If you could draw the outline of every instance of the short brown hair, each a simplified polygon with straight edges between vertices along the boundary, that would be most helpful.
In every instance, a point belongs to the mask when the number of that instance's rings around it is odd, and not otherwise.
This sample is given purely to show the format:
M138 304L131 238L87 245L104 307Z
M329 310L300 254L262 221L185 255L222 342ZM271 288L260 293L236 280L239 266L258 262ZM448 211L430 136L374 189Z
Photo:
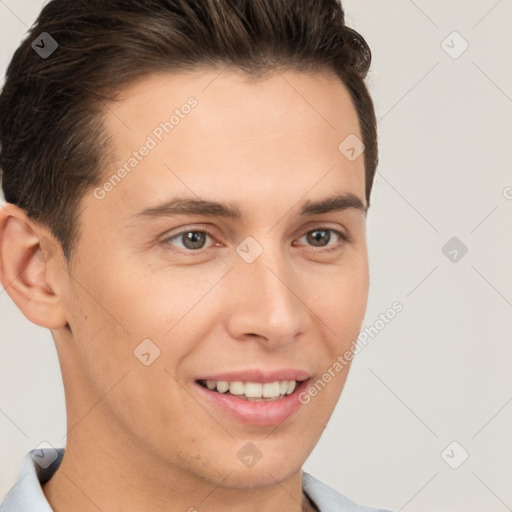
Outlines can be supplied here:
M346 26L343 8L337 0L99 0L52 0L42 10L35 24L14 54L7 71L6 81L0 97L0 126L2 186L5 200L24 209L29 217L48 228L60 243L65 256L69 263L79 231L79 204L85 193L100 184L106 169L109 139L102 123L103 101L121 87L151 72L190 70L202 66L231 65L253 76L265 71L277 69L304 71L334 71L348 89L357 112L364 145L366 200L368 204L378 160L376 122L373 104L364 80L370 67L371 51L363 37L356 31ZM39 56L31 44L45 31L57 42L58 47L47 59Z

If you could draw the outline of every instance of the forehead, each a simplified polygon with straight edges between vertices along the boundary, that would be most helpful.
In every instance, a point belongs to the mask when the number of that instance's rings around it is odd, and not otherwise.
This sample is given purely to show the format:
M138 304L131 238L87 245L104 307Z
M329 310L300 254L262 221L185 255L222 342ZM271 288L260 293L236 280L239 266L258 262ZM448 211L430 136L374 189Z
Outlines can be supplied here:
M272 197L277 201L298 201L310 189L312 196L332 195L333 190L350 192L364 199L364 155L354 160L347 159L338 146L348 137L362 139L357 116L348 91L339 78L328 73L270 72L255 80L240 71L229 69L200 69L192 72L146 76L120 91L117 101L110 103L106 112L106 125L112 137L112 163L105 176L106 181L118 173L122 175L109 190L107 203L128 214L173 195L213 198L212 191L216 191L215 199L236 198L243 204L254 204L258 197Z
M172 114L186 103L191 96L197 99L198 106L186 124L191 125L199 138L203 138L206 130L212 136L230 134L232 139L250 135L252 139L270 137L287 137L292 132L298 136L315 132L321 137L336 133L338 138L346 132L353 133L361 138L357 115L347 89L340 79L333 74L325 72L312 74L293 71L269 71L260 77L254 78L237 69L203 69L181 73L163 73L144 76L118 92L117 101L109 104L106 118L108 127L116 137L116 143L121 146L123 142L132 147L138 143L141 135L150 133L157 124L169 119ZM287 123L290 130L282 130ZM212 124L216 128L212 134Z

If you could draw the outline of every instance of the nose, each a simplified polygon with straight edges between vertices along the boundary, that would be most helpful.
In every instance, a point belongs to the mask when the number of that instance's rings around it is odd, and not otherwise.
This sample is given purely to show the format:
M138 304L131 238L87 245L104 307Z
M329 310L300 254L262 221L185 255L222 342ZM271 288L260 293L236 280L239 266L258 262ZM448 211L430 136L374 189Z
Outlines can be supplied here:
M277 248L271 251L267 246L258 258L250 263L241 258L236 258L235 267L230 273L229 279L227 328L232 338L240 340L256 340L274 349L295 341L300 333L304 331L306 318L305 301L301 294L300 284L296 270L282 250Z

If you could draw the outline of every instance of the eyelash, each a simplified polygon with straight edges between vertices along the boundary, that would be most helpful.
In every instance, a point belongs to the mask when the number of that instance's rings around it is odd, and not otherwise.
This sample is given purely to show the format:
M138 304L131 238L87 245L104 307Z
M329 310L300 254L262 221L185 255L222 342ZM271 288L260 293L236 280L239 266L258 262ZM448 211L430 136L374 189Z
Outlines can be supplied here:
M325 231L329 231L336 234L342 242L341 242L330 248L319 248L314 252L327 253L332 252L340 249L342 244L352 242L351 236L340 231L326 226L317 226L302 233L299 239L312 232L321 230ZM214 239L213 233L207 229L189 229L182 231L164 239L163 242L166 245L173 245L168 242L177 239L187 233L203 233L213 239ZM194 250L184 248L181 252L188 255L201 255L209 249L200 249ZM314 249L314 246L310 246Z

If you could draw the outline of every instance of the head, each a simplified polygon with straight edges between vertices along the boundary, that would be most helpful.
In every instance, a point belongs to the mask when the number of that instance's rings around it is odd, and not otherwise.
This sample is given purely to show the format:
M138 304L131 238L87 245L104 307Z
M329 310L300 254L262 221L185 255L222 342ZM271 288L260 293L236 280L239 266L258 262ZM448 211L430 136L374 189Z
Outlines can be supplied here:
M248 422L210 399L204 380L259 381L305 380L312 385L351 347L358 334L366 309L368 278L365 220L377 161L376 123L373 105L364 81L372 55L362 36L345 25L343 9L336 0L309 2L294 0L208 0L203 2L144 0L100 1L92 9L86 1L50 0L12 59L0 99L2 188L6 202L0 218L2 283L27 319L52 331L63 375L68 416L68 444L84 445L91 436L119 462L127 441L136 446L135 457L151 471L178 468L185 474L224 486L255 487L282 481L299 470L321 435L343 388L351 364L343 366L310 402L282 413L255 416ZM43 59L31 45L44 32L59 44L55 51ZM243 449L259 454L253 468L243 463Z

